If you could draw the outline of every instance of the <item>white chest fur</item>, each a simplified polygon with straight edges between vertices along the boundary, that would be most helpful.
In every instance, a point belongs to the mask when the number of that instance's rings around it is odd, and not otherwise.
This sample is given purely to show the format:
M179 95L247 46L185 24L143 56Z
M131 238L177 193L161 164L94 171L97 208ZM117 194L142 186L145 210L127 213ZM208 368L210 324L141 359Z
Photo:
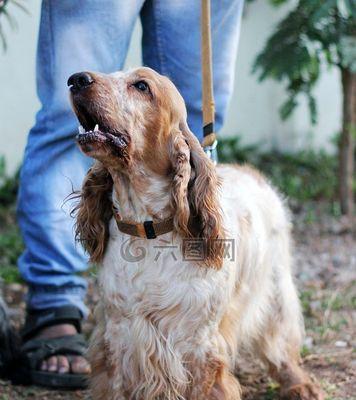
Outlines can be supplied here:
M183 258L180 238L172 239L172 232L153 240L147 240L132 238L118 231L116 225L111 223L110 240L99 279L106 316L105 340L115 361L121 360L118 384L135 385L137 391L142 391L146 380L151 379L155 382L171 382L173 394L174 388L186 384L189 378L185 362L194 352L194 357L199 357L198 352L205 353L207 348L218 346L220 343L211 343L211 338L218 336L218 327L234 285L234 274L230 272L233 266L228 263L219 271L202 268Z

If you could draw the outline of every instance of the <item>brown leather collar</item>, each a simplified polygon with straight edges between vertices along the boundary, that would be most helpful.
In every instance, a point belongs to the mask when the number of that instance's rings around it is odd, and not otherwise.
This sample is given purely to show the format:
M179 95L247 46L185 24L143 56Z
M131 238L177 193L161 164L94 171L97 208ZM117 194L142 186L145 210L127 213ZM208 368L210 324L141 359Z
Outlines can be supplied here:
M147 221L143 223L133 223L126 221L121 220L118 214L114 211L114 216L119 230L122 232L132 236L149 239L153 239L159 236L172 231L174 227L173 222L173 217L164 220L159 222Z

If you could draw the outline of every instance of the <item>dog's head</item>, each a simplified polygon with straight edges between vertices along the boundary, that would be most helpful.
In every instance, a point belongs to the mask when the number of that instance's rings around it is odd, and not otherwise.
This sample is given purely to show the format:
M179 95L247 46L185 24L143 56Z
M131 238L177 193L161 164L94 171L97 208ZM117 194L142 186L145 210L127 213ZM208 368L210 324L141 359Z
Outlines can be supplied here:
M221 267L222 257L217 241L223 237L220 211L217 198L218 181L213 164L204 153L199 143L188 127L186 120L187 115L184 100L172 82L167 78L148 68L139 68L128 72L119 72L107 75L99 73L83 72L72 75L67 82L70 87L72 105L80 123L77 141L83 152L99 161L89 173L84 184L78 216L78 234L94 261L100 261L104 251L107 238L107 220L111 217L106 192L100 197L100 188L108 189L108 181L112 186L113 171L118 174L124 174L128 179L138 170L163 178L169 178L171 195L170 207L174 220L175 229L184 237L202 238L206 245L206 257L205 264L217 268Z
M83 152L100 161L105 165L120 168L125 172L130 166L142 160L155 172L165 173L169 167L167 145L173 130L180 131L180 124L186 120L186 112L183 99L170 80L148 68L139 68L127 73L119 72L108 75L90 72L83 72L72 75L68 81L70 88L73 107L81 125L78 137L78 142Z

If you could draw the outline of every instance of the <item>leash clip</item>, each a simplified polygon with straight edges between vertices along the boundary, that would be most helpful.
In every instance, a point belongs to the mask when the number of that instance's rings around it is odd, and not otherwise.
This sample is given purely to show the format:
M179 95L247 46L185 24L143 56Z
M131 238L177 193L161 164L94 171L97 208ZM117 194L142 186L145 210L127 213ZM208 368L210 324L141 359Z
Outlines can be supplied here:
M216 166L218 160L217 149L218 140L217 142L216 138L212 144L213 145L206 146L204 147L204 151L207 155L213 162Z

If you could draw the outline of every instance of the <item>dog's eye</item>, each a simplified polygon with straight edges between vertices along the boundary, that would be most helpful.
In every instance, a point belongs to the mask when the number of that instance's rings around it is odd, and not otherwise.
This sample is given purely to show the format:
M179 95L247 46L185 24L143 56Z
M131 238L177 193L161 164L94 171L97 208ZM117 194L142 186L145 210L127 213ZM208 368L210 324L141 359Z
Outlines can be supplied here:
M149 86L145 81L141 80L136 82L133 85L136 89L142 92L149 92Z

